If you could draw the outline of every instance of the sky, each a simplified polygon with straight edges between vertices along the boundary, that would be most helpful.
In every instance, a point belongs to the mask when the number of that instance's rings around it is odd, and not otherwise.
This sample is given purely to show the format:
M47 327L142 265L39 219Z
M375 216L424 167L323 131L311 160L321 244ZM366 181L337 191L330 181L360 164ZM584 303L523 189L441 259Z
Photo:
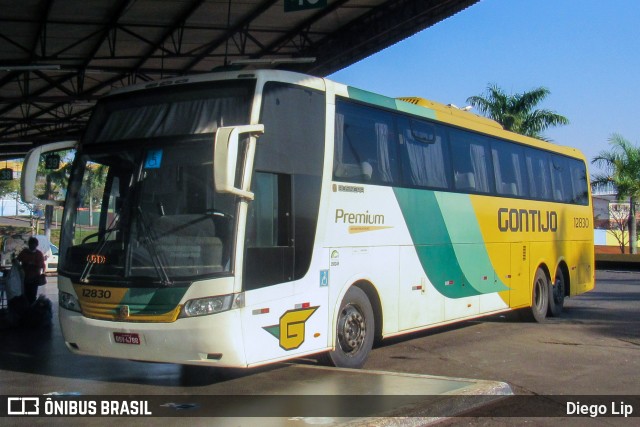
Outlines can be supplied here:
M556 143L580 148L589 162L599 153L610 148L608 141L612 134L617 133L636 145L640 145L640 10L640 0L482 0L467 9L399 43L329 76L334 81L392 97L417 96L443 103L464 107L469 96L485 94L488 84L496 84L508 93L518 94L544 85L552 93L538 106L562 114L570 120L569 125L547 129L543 134ZM589 164L591 174L602 171L598 166Z

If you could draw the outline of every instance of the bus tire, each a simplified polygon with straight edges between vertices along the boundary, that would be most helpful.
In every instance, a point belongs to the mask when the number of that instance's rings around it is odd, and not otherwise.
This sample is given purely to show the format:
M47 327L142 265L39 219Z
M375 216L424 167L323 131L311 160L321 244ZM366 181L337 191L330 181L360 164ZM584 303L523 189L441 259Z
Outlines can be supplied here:
M540 323L545 321L549 304L549 290L550 286L547 276L543 270L539 268L536 272L533 284L532 297L532 304L529 310L530 320Z
M549 300L548 315L555 317L560 316L563 310L566 288L566 284L564 274L561 268L559 267L556 272L556 277L554 283L550 283L549 288Z
M372 348L375 335L375 327L374 316L371 304L365 292L354 285L347 292L342 300L338 314L336 329L335 350L328 352L325 356L325 361L332 366L347 368L362 368Z

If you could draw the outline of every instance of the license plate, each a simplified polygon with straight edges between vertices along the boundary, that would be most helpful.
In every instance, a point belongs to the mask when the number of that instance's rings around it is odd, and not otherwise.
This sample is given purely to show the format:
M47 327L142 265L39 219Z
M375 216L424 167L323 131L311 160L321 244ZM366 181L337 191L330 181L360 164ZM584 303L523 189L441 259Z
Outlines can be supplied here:
M141 345L140 335L136 333L124 333L114 332L114 342L122 344Z

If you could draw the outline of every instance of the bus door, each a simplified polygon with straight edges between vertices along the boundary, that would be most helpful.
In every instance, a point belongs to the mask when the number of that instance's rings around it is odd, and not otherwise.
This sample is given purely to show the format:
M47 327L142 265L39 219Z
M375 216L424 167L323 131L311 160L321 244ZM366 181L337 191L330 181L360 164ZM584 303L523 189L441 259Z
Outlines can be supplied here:
M326 278L311 269L297 281L295 268L296 252L302 246L295 238L295 216L292 212L292 180L290 175L277 173L255 172L253 179L254 200L249 203L245 235L244 265L242 278L245 295L245 304L243 319L243 339L248 364L254 364L326 348L327 296Z

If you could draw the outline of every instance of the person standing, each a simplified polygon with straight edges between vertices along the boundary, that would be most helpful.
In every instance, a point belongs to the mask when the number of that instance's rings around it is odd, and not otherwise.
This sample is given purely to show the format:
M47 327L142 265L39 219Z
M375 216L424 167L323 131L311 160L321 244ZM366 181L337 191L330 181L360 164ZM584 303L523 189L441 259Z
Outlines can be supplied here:
M28 239L28 247L22 250L18 256L17 259L21 264L24 271L24 293L29 304L33 304L36 299L38 286L41 284L41 277L44 273L46 267L43 253L37 249L38 245L38 241L34 236Z

